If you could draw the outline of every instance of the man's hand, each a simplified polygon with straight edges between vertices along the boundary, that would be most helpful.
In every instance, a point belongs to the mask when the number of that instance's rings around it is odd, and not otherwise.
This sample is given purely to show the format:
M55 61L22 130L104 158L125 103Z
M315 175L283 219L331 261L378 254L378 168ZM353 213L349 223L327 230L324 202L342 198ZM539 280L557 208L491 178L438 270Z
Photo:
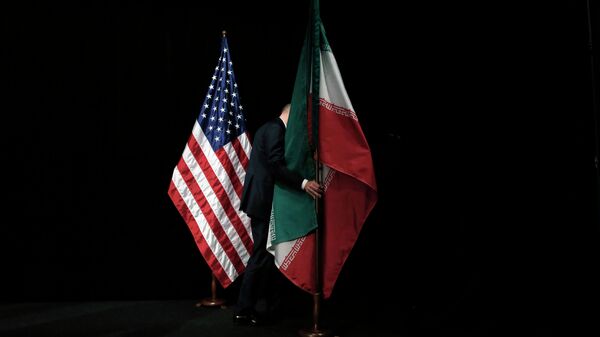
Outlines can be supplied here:
M314 199L319 198L320 198L323 191L322 187L315 181L311 180L306 183L306 184L304 188L305 192L312 196Z

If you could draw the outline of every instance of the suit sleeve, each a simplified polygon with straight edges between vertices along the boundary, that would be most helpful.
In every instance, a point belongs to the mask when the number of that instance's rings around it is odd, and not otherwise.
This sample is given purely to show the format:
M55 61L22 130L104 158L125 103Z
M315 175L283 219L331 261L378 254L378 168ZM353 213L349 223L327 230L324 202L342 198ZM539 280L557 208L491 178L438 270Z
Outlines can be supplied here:
M297 190L301 190L301 186L304 179L301 175L296 172L289 170L286 166L284 154L285 149L284 146L285 136L281 127L276 126L272 126L268 128L266 136L266 145L268 166L271 173L275 178L275 180L283 183Z

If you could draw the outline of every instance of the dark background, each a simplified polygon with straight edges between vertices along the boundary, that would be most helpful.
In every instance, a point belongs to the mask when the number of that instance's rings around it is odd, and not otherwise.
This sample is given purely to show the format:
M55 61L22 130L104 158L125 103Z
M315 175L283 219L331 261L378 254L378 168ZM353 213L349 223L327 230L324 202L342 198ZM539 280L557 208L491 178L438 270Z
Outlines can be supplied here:
M375 0L366 3L322 0L321 15L349 95L371 147L379 190L379 200L341 274L329 305L356 305L358 310L384 309L426 329L459 326L495 332L526 322L528 334L550 335L562 327L577 329L597 323L598 218L592 78L585 1L543 2L525 5L520 2L429 3L409 4ZM195 245L192 236L167 195L171 175L191 131L219 53L221 29L226 29L242 102L252 131L289 101L308 14L308 1L238 1L175 8L164 2L129 5L94 0L85 6L54 2L47 6L28 5L3 10L4 91L2 133L4 215L0 229L2 255L0 301L49 301L201 298L210 294L210 272ZM600 8L592 8L595 45L599 45ZM234 298L236 284L222 293Z

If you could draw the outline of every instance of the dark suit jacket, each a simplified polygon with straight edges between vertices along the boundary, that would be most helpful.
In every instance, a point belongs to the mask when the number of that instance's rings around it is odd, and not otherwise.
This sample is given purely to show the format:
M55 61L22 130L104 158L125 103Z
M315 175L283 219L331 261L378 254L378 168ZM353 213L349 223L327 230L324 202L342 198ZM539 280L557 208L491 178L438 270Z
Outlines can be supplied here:
M284 156L285 126L283 122L279 117L266 123L258 129L254 137L249 164L245 177L240 209L242 210L252 218L259 218L263 220L269 220L272 205L274 186L275 181L283 183L293 188L301 190L301 185L304 178L297 173L286 168Z

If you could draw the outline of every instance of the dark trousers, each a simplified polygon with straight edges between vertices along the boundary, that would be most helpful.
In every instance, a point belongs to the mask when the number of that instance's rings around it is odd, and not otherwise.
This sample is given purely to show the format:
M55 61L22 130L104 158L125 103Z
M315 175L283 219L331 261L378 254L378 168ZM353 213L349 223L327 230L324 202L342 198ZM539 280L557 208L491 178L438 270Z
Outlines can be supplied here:
M254 244L253 251L242 277L238 298L234 311L239 314L257 313L270 316L278 312L281 304L281 290L283 277L274 264L274 258L266 249L266 245L268 237L268 220L256 218L252 218L251 221Z

